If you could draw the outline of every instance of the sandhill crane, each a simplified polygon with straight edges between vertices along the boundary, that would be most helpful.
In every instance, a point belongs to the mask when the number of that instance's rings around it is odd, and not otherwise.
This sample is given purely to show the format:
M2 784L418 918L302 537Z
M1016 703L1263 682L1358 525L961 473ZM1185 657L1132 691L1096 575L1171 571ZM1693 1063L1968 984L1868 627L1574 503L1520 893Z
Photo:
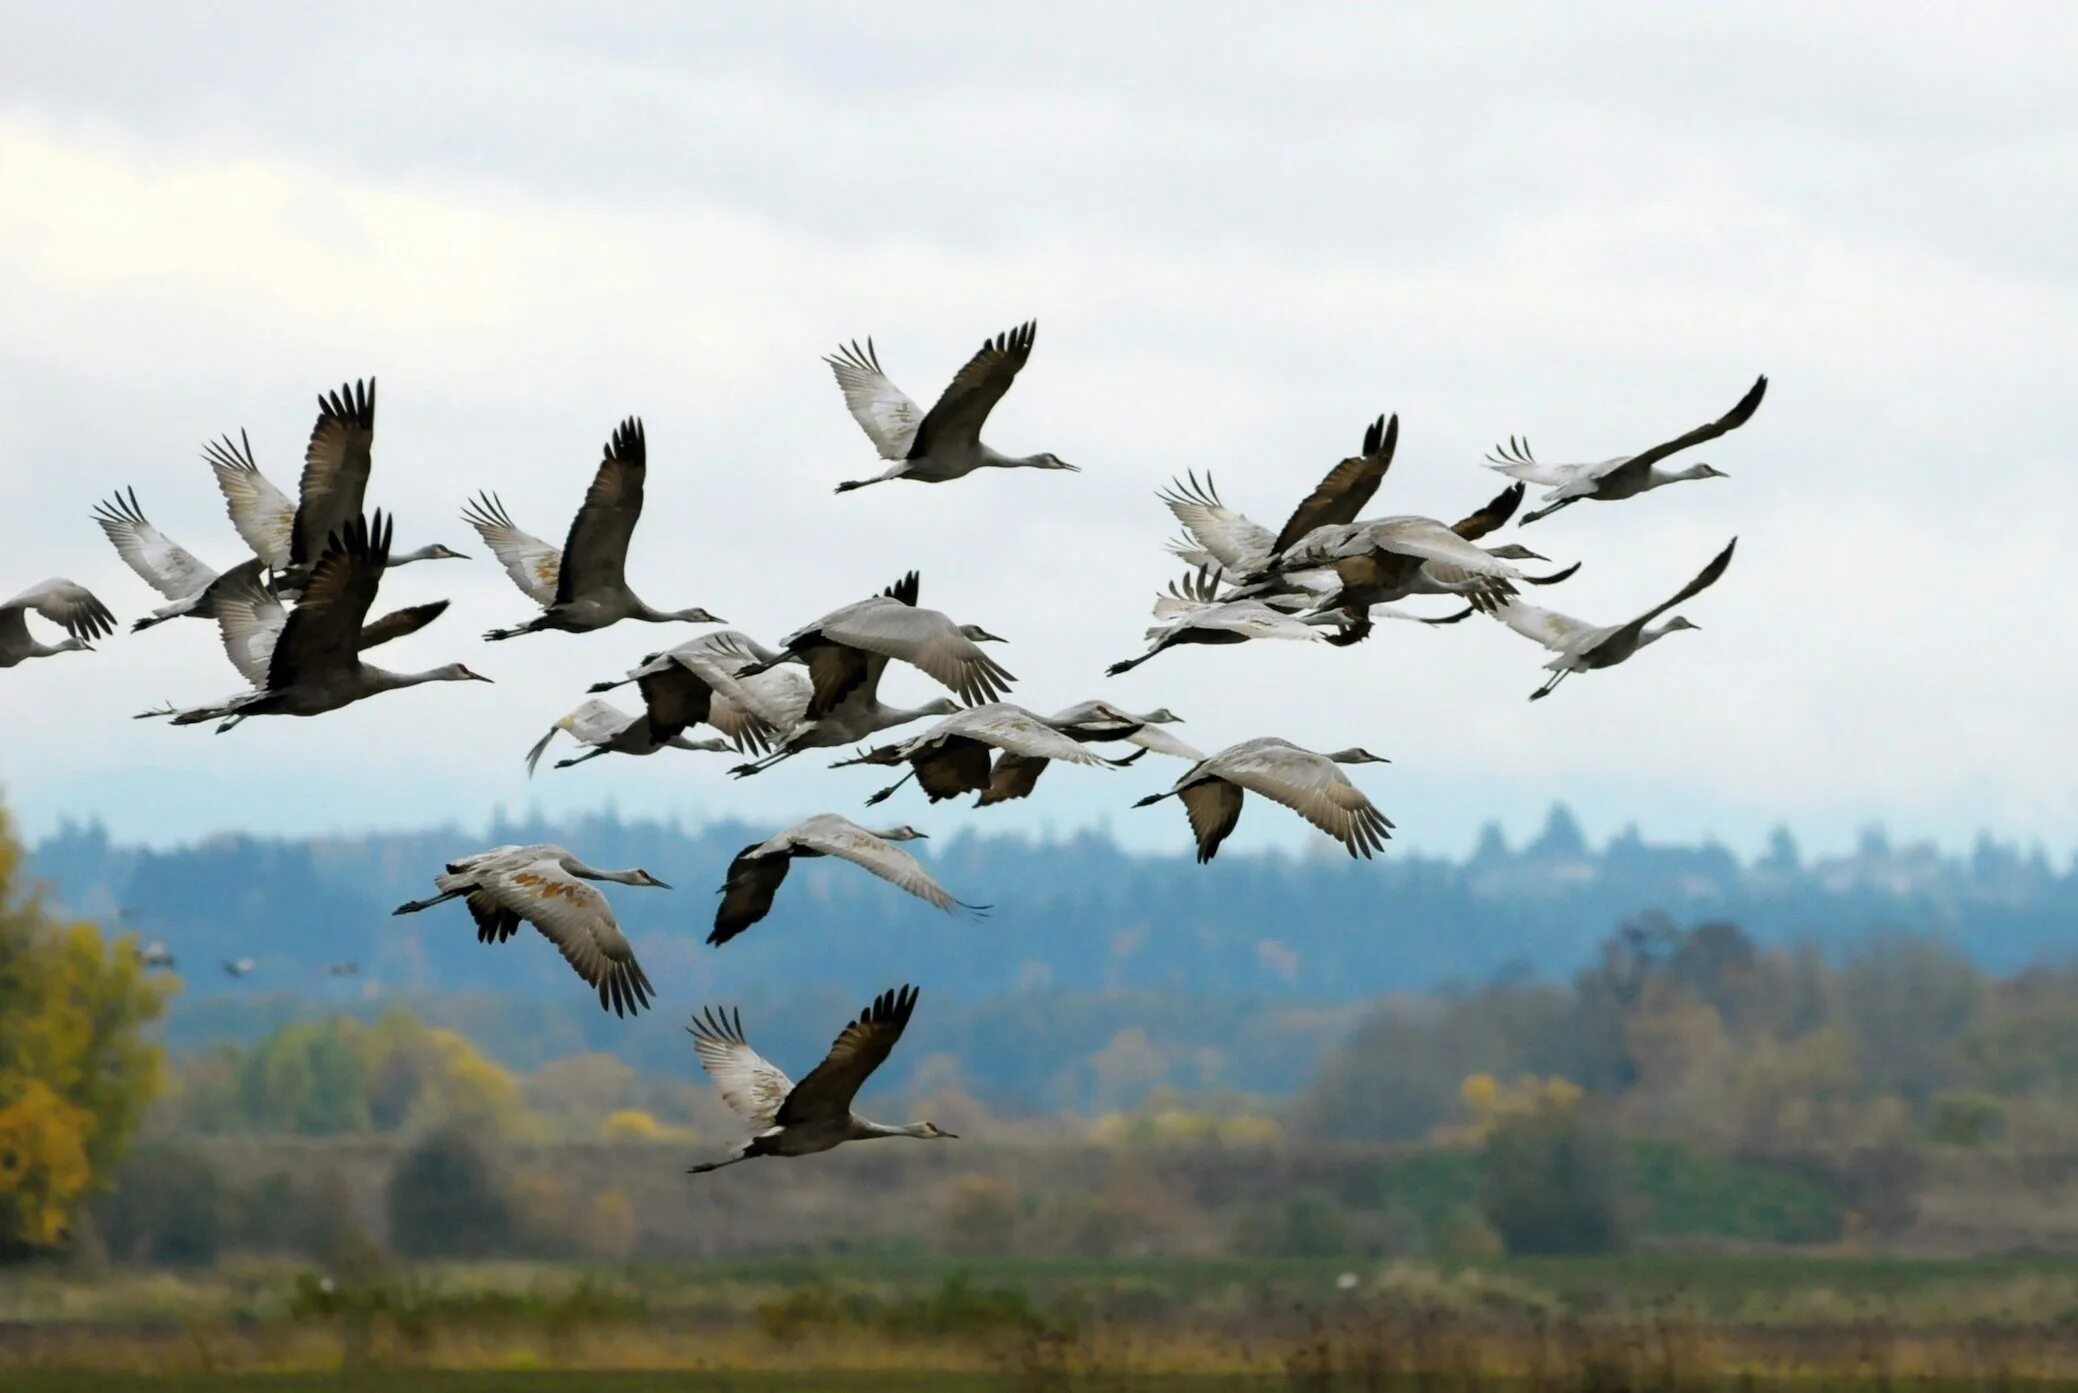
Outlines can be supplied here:
M934 483L960 478L980 468L1037 468L1080 472L1051 453L1017 457L1003 455L979 440L981 427L1029 357L1036 333L1035 321L987 340L926 414L882 372L871 338L862 350L855 341L826 357L852 415L874 444L881 458L896 462L879 476L838 484L838 494L895 478Z
M1197 759L1196 750L1157 727L1181 721L1165 707L1143 715L1126 712L1099 699L1064 708L1046 719L1056 730L1082 743L1122 741L1139 746L1137 752L1118 762L1128 765L1150 751ZM1051 761L1043 756L1004 751L996 755L988 784L974 806L983 807L1028 796Z
M350 961L331 963L327 968L327 974L332 977L339 978L357 976L360 970L358 963Z
M641 420L630 417L616 428L560 552L514 526L496 495L481 494L462 515L483 537L520 590L543 606L544 613L527 623L486 633L486 639L497 640L547 630L590 632L621 621L713 623L723 622L701 607L664 612L653 609L630 590L625 577L627 550L643 509L646 472L646 437Z
M760 1156L798 1156L826 1151L847 1142L886 1137L953 1140L957 1136L927 1121L889 1127L863 1118L852 1110L854 1098L867 1078L885 1061L907 1026L919 992L907 985L883 993L840 1033L824 1060L798 1084L747 1045L738 1012L710 1009L695 1018L690 1028L698 1059L728 1104L753 1127L753 1135L726 1159L692 1166L689 1173L700 1174Z
M910 773L866 799L869 806L883 802L913 777L932 802L988 789L991 781L991 750L1091 766L1119 767L1126 762L1095 755L1078 740L1056 728L1051 721L1014 704L996 702L957 711L921 735L834 763L832 767L909 764Z
M307 577L308 563L292 566L298 537L314 532L318 551L334 529L359 513L359 502L347 513L343 504L364 496L372 442L374 380L370 379L360 393L349 387L320 400L321 412L306 453L305 477L317 487L306 509L301 509L260 472L245 432L235 444L228 435L204 446L204 457L224 498L233 527L255 556L273 573L278 588L293 593ZM387 563L392 568L429 560L468 558L441 544L429 544L407 552L393 552ZM366 408L365 430L360 418L363 401ZM111 534L121 552L124 543ZM150 585L158 583L139 570ZM178 617L162 610L160 618ZM133 491L130 511L136 512ZM336 516L337 524L323 525Z
M24 661L72 651L91 651L92 641L113 634L116 620L101 601L84 587L64 578L51 578L0 603L0 669L9 669ZM27 628L26 615L32 610L42 618L62 628L70 637L48 646L35 639Z
M92 516L129 568L170 602L132 625L138 632L183 614L213 619L213 609L205 604L210 584L219 574L149 524L131 488L127 495L120 491L94 508Z
M247 956L234 959L224 959L221 965L226 975L234 979L241 979L250 975L258 966L255 958Z
M1717 581L1728 567L1736 546L1736 537L1674 596L1626 623L1612 626L1595 626L1578 619L1512 599L1492 611L1495 618L1558 655L1544 666L1552 675L1529 698L1536 701L1552 692L1568 674L1614 666L1671 632L1699 628L1679 615L1653 630L1646 626L1661 614L1702 592Z
M1755 414L1767 390L1768 378L1759 376L1742 399L1722 417L1636 454L1591 462L1545 465L1535 460L1527 440L1514 438L1488 456L1489 467L1512 477L1546 487L1545 506L1523 515L1523 526L1582 500L1618 501L1671 483L1726 476L1722 470L1701 462L1679 469L1661 469L1658 463L1681 451L1715 439L1744 425Z
M813 690L803 718L812 721L825 717L859 686L868 683L890 658L916 666L971 705L998 701L1015 678L980 649L979 643L1003 641L976 624L958 625L942 612L918 607L920 579L913 571L881 594L839 609L783 638L777 660L791 659L807 664ZM774 665L763 661L743 671L756 672Z
M1219 599L1218 583L1211 570L1202 570L1195 576L1171 583L1165 599L1157 602L1156 615L1169 621L1146 630L1149 649L1138 657L1117 662L1106 668L1107 675L1122 675L1172 647L1183 645L1227 645L1262 639L1326 642L1335 646L1348 646L1369 636L1371 618L1360 609L1339 615L1325 610L1301 617L1269 599ZM1382 608L1381 613L1390 617L1415 618Z
M422 627L446 607L444 603L396 613L364 627L388 554L391 531L379 510L372 521L357 518L327 545L293 611L278 621L279 604L249 572L235 592L215 601L227 652L255 684L255 689L214 706L174 713L175 725L222 719L220 732L256 715L316 716L386 692L436 681L490 681L458 663L418 673L397 673L362 662L361 649ZM264 679L254 678L264 662Z
M928 835L904 824L876 834L837 814L821 814L807 818L766 841L747 847L732 860L721 892L722 898L708 942L719 946L766 917L794 859L834 856L858 866L950 914L964 909L979 916L989 907L968 904L947 893L912 856L892 843L923 839Z
M256 559L241 564L215 578L198 599L198 608L214 615L227 658L255 689L265 688L274 651L289 615L278 593L260 582L261 562ZM365 651L421 630L445 612L451 602L439 600L391 612L363 626L358 638L358 651ZM140 714L139 719L182 714L169 704Z
M566 768L609 753L646 756L665 748L708 752L729 750L729 742L721 739L689 740L681 732L684 728L659 725L648 712L632 715L599 698L590 698L556 722L530 750L525 760L530 776L557 733L566 733L589 749L583 754L558 760L554 768Z
M586 882L599 881L667 889L671 887L642 869L603 870L590 866L562 847L549 844L499 847L449 862L434 882L439 895L401 905L392 914L414 913L461 896L476 923L480 943L504 943L523 921L531 924L554 945L580 978L597 989L601 1006L621 1016L646 1008L653 990L602 893Z
M638 686L651 724L660 730L681 730L703 722L712 725L739 751L762 754L770 749L775 737L799 724L810 700L810 680L794 665L764 667L760 654L778 664L783 656L761 649L749 636L730 629L702 636L664 652L651 654L619 680L594 683L589 691L600 694L631 683Z
M138 960L141 966L149 969L172 970L176 965L176 959L167 944L161 939L153 939L142 947L138 953Z
M1213 566L1236 575L1257 569L1318 527L1352 522L1372 496L1390 468L1396 450L1399 427L1396 413L1389 421L1381 415L1366 428L1360 454L1340 460L1297 507L1277 534L1221 503L1209 472L1201 483L1194 472L1157 494L1193 539L1189 548L1175 548L1195 565Z
M1148 806L1174 796L1183 803L1197 841L1197 861L1208 863L1239 820L1245 791L1254 791L1289 808L1344 845L1352 857L1371 857L1389 837L1393 825L1347 777L1337 765L1389 762L1357 746L1328 754L1315 753L1273 736L1242 741L1209 757L1200 757L1168 791L1139 799L1134 806Z
M1279 536L1221 503L1210 477L1176 480L1158 495L1185 528L1186 540L1172 543L1169 549L1222 583L1253 578L1228 590L1226 600L1259 599L1281 605L1282 596L1309 597L1319 614L1337 608L1363 609L1416 594L1482 593L1490 588L1513 589L1504 582L1466 584L1453 571L1402 562L1381 566L1358 547L1350 559L1325 554L1355 535L1361 526L1345 517L1369 498L1375 486L1330 489L1341 475L1357 486L1371 476L1363 470L1367 457L1348 459L1327 477ZM1449 528L1461 542L1474 542L1505 524L1522 498L1523 487L1518 483ZM1518 543L1478 549L1497 561L1546 559ZM1518 577L1529 584L1550 584L1568 577L1577 566L1548 577ZM1390 459L1390 442L1372 458ZM1316 500L1336 505L1331 511Z
M950 698L937 698L916 707L893 707L880 701L877 688L887 659L875 653L867 657L863 679L818 718L808 718L804 702L801 715L790 725L780 726L775 749L763 758L734 767L731 772L736 778L751 776L809 749L843 748L885 730L927 717L952 715L963 709ZM760 647L746 650L757 654L760 662L779 663L788 657Z

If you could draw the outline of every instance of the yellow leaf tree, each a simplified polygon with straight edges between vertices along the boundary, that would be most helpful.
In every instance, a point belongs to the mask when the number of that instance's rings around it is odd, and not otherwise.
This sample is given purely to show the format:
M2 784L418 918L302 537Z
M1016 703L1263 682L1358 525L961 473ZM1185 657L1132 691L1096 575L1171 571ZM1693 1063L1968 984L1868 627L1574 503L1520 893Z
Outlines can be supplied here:
M0 813L0 1258L63 1244L76 1208L90 1189L111 1177L161 1079L162 1052L147 1033L176 984L146 974L131 941L106 939L92 923L59 921L25 882L22 853L4 813Z

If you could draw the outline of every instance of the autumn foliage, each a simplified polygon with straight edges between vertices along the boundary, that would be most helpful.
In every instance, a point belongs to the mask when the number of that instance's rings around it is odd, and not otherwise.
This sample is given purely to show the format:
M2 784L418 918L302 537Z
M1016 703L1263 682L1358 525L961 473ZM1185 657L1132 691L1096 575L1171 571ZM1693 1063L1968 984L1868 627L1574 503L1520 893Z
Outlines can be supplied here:
M160 1016L175 983L147 975L128 939L109 940L93 923L63 921L50 913L23 877L21 850L0 812L0 1259L64 1245L79 1206L91 1190L106 1183L126 1149L161 1078L161 1052L146 1030Z

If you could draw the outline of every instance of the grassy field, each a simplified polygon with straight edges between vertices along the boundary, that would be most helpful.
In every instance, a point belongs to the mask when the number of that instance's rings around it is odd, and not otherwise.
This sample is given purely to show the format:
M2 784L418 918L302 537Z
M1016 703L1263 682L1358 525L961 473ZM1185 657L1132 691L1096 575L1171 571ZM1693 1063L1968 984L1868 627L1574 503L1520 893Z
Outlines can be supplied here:
M1944 1262L1835 1258L1640 1256L1456 1264L1210 1261L969 1262L864 1255L832 1259L578 1268L531 1264L442 1265L329 1282L306 1270L250 1263L192 1275L113 1272L85 1282L56 1269L0 1276L0 1386L12 1393L149 1386L156 1389L609 1390L955 1389L993 1387L1187 1390L1242 1387L1607 1389L1685 1385L1881 1386L1958 1381L1970 1387L2040 1387L2078 1379L2078 1261L2046 1258Z

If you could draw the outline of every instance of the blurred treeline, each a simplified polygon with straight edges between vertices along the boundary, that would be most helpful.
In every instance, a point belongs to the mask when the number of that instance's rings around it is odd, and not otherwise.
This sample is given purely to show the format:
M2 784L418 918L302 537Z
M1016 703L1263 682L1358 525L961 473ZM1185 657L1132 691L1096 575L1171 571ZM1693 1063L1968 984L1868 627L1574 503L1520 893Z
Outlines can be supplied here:
M1880 939L1837 962L1813 950L1762 948L1729 923L1625 925L1571 981L1505 983L1373 1003L1309 1082L1289 1096L1169 1089L1157 1038L1123 1028L1089 1060L1119 1102L1100 1111L1036 1110L974 1088L949 1056L895 1057L865 1110L887 1118L928 1117L963 1134L957 1146L894 1142L688 1180L683 1166L728 1144L738 1127L693 1070L650 1075L597 1051L509 1071L461 1035L395 1010L367 1024L344 1016L289 1024L250 1044L182 1054L149 1123L150 1142L97 1211L97 1241L116 1257L180 1262L240 1247L323 1258L388 1250L408 1255L669 1258L875 1251L1008 1256L1471 1257L1675 1247L1974 1253L2078 1246L2078 972L2042 967L1997 977L1925 939Z

